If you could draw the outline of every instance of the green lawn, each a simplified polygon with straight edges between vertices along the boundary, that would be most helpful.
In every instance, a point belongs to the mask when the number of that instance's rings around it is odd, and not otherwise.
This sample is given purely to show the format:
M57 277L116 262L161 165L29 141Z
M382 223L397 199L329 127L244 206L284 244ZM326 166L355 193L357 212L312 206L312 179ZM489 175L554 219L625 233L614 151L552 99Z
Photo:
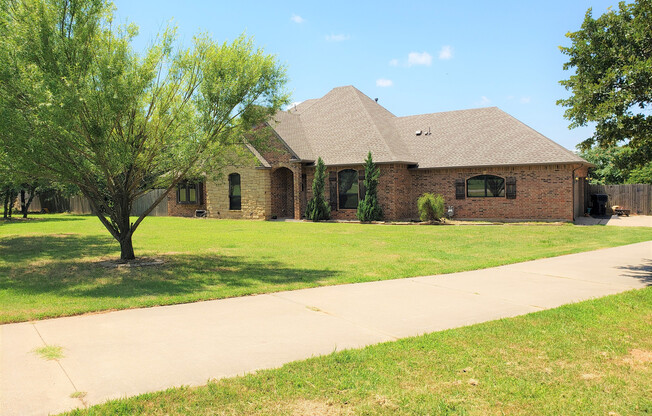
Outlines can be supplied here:
M111 402L85 410L74 411L73 415L335 415L343 414L490 415L649 415L652 411L652 287L518 317L485 323L372 346L359 350L349 350L286 365L279 369L261 371L252 375L213 382L198 388L179 388Z
M107 269L98 264L99 260L119 257L118 245L95 217L63 215L33 216L33 220L0 222L0 323L21 321L107 310L188 302L318 286L445 273L482 268L546 257L638 242L652 239L652 231L648 228L588 227L538 225L516 226L402 226L325 223L295 223L191 219L168 217L152 217L145 220L134 236L136 256L164 258L167 264L158 267Z

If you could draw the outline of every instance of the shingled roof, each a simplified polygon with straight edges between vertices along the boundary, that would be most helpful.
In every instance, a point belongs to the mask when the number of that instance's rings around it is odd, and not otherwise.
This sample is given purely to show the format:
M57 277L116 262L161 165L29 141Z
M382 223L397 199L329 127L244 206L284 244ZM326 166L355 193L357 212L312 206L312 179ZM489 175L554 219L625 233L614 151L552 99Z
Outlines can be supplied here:
M512 165L586 163L583 159L495 107L427 114L403 117L396 116L352 86L346 86L333 89L322 98L305 101L289 110L277 113L269 124L279 136L302 161L314 161L319 155L327 165L361 164L370 150L376 163L404 163L416 165L420 168L437 168Z

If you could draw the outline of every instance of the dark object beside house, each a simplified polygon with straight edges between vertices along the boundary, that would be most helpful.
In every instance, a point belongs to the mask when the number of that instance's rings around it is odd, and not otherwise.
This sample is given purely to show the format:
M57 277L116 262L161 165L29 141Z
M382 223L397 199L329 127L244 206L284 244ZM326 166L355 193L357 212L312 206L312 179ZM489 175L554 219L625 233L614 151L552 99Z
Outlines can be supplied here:
M629 216L631 211L629 209L625 209L617 205L615 206L612 207L612 208L615 214L619 216L626 215L624 216Z
M591 203L592 207L591 214L598 216L606 215L606 206L608 199L608 195L604 194L591 194Z

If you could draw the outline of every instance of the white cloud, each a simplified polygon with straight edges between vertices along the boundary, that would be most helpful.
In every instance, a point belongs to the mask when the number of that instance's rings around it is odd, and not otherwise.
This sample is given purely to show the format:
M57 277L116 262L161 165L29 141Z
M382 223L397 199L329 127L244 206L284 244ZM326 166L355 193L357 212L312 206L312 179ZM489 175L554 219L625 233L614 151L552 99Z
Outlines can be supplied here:
M446 45L441 48L441 49L439 53L439 59L442 60L448 60L452 58L453 56L453 50L451 46L447 45Z
M305 19L298 15L294 14L293 13L290 20L296 23L300 24L306 21L305 20Z
M399 60L397 59L393 59L389 61L389 65L392 66L398 66L399 64Z
M325 37L327 41L335 42L339 42L344 41L350 39L350 35L346 34L330 34L332 35L328 35Z
M488 106L490 103L491 105L491 100L487 97L485 96L481 96L479 101L475 102L475 105L480 106Z
M526 104L530 103L531 99L530 97L523 97L520 99L520 103L525 104Z
M408 66L419 65L423 65L430 66L432 61L432 57L429 53L425 52L420 53L416 52L410 52L408 55Z
M376 80L376 86L381 87L389 87L393 86L393 81L388 79L380 78Z

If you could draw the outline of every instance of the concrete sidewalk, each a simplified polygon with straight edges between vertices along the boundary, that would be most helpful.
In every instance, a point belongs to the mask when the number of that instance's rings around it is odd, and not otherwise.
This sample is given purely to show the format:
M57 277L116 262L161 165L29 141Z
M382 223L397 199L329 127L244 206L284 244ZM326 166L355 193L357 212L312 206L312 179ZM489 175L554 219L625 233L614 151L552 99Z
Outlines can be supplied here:
M652 241L638 244L516 264L477 271L367 283L326 287L239 298L171 306L129 310L0 326L0 415L45 415L111 399L183 385L202 385L210 379L233 376L317 355L500 318L515 316L574 302L652 285ZM64 359L46 362L32 351L45 345L63 347ZM83 401L69 396L76 391L88 392Z

